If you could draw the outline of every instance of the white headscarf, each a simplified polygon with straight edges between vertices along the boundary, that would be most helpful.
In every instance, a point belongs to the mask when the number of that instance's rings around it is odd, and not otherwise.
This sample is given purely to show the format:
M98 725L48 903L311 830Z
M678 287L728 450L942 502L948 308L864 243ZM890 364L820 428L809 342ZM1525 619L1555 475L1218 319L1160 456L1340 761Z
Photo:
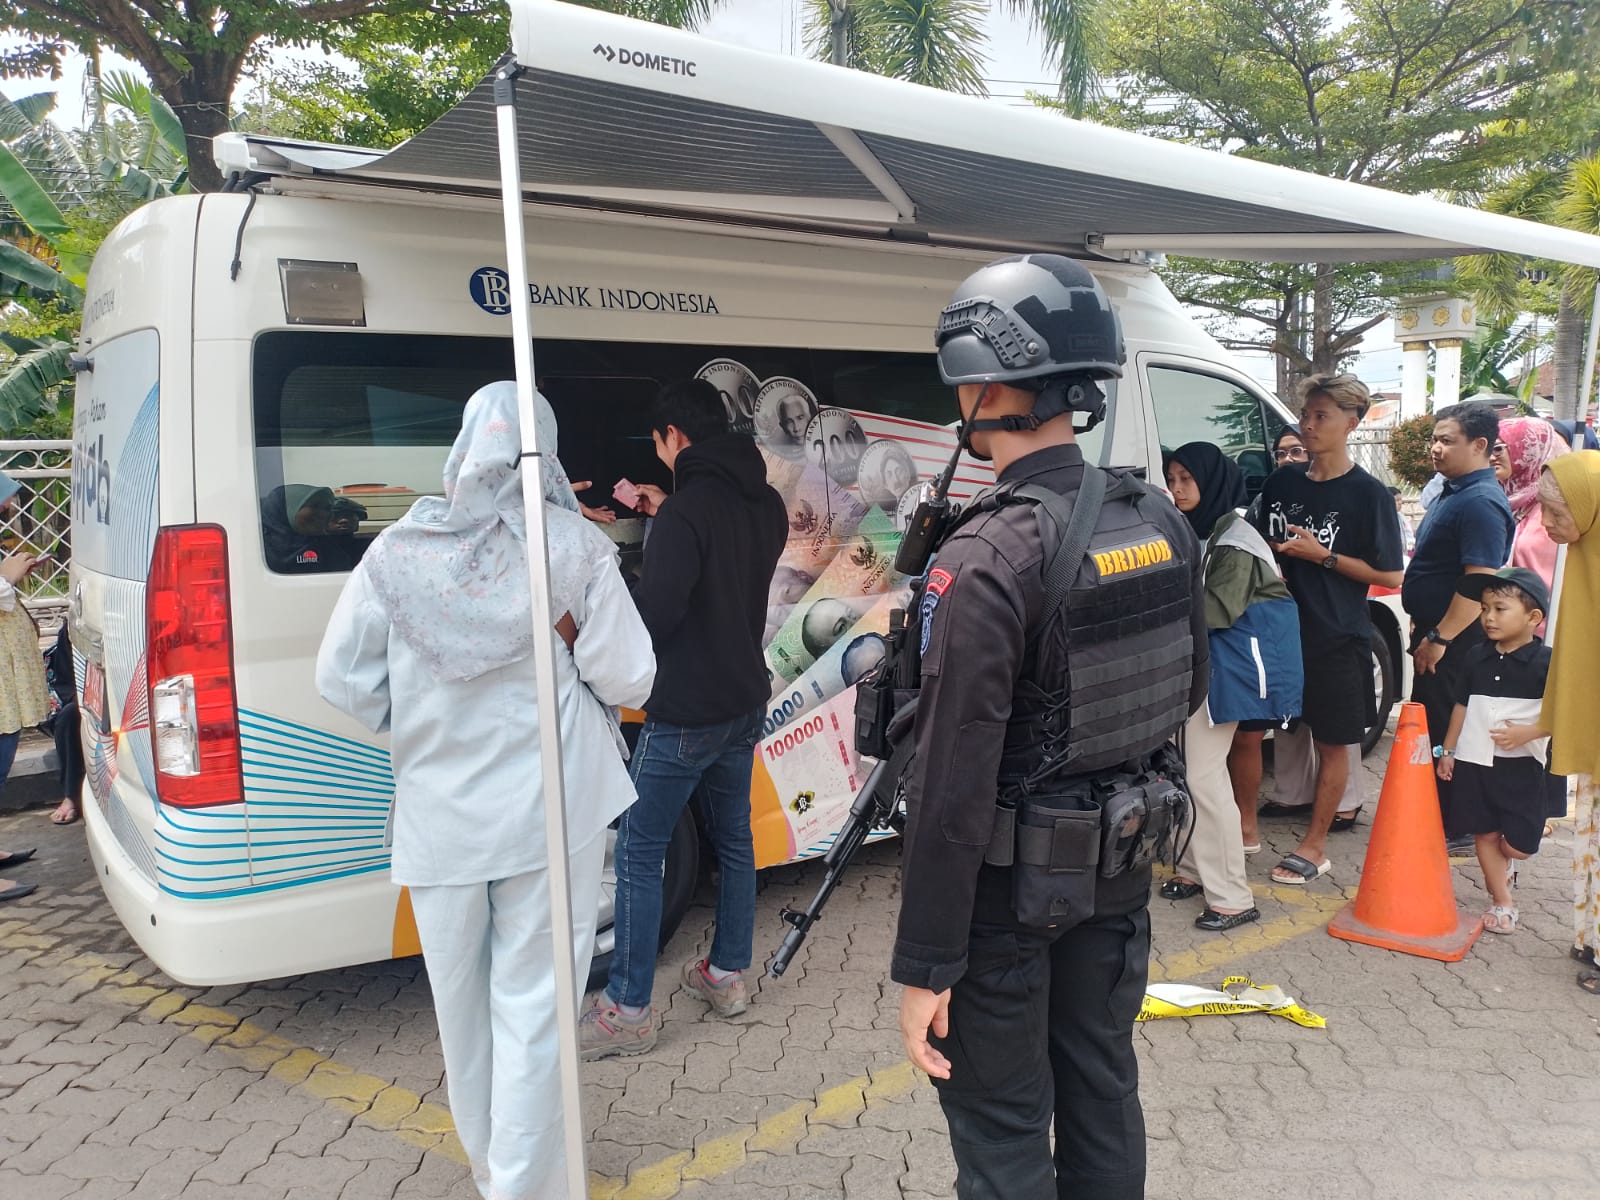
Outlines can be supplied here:
M468 680L532 654L526 520L519 469L521 446L515 383L499 382L482 387L466 404L461 431L444 466L444 497L425 497L376 539L362 561L398 632L441 680ZM556 459L556 420L547 400L534 394L543 460L553 615L557 618L577 606L597 555L616 549L578 514L578 503L564 470Z

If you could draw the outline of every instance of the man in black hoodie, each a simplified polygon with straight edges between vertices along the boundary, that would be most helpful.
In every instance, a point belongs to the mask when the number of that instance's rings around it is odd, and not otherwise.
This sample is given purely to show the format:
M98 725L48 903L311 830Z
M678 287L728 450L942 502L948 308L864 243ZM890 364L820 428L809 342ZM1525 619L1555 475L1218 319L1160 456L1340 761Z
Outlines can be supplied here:
M732 434L721 399L711 383L698 380L666 385L652 407L653 436L658 456L674 473L673 495L642 486L639 509L654 517L634 598L653 640L657 661L656 681L630 768L639 799L621 818L616 845L615 953L608 984L580 1020L580 1043L584 1059L645 1052L657 1039L650 1001L659 946L665 852L674 827L691 794L699 789L720 871L715 937L708 958L686 964L683 982L725 1017L745 1011L749 998L742 972L751 962L755 887L754 853L749 819L752 758L770 685L762 648L769 586L787 534L786 506L766 481L764 462L751 437Z

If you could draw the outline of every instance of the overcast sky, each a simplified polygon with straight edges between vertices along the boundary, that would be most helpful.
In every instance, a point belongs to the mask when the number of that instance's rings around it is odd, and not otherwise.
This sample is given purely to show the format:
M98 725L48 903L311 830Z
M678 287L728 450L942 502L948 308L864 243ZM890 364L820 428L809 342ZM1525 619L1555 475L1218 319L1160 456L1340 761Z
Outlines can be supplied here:
M984 75L995 103L1026 105L1027 90L1051 91L1052 76L1027 25L991 1L988 20ZM806 0L727 0L701 31L706 36L768 52L802 54L804 39L801 21ZM12 98L47 89L57 90L57 120L66 126L82 122L83 61L70 62L62 80L0 80L0 91ZM1357 369L1373 390L1398 390L1401 352L1393 339L1392 323L1384 322L1368 335ZM1270 386L1276 382L1272 362L1267 356L1244 355L1253 374ZM134 69L132 64L108 54L105 69ZM316 57L315 52L283 51L274 57ZM240 87L247 92L252 83L245 80Z

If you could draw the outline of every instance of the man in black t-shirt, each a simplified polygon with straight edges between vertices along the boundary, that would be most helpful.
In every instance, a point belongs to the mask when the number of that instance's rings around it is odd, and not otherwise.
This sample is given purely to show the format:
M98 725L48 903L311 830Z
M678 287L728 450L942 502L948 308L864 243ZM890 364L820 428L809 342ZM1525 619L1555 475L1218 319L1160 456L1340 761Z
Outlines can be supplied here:
M1326 840L1348 779L1351 745L1359 745L1374 707L1367 594L1370 586L1398 587L1402 579L1403 547L1397 514L1385 486L1350 460L1347 442L1371 403L1369 390L1353 375L1315 375L1302 382L1302 438L1313 459L1308 472L1278 471L1268 478L1262 493L1258 528L1277 551L1286 582L1299 607L1305 680L1302 721L1310 730L1319 758L1316 790L1308 828L1297 849L1272 870L1274 883L1304 885L1327 873Z

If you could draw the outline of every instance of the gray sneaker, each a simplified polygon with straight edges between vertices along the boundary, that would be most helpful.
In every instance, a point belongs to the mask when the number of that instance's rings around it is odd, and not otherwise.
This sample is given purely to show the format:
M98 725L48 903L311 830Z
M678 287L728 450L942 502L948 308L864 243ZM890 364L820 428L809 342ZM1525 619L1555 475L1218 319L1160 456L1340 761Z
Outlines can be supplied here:
M708 960L702 959L686 963L682 973L683 982L688 989L707 1001L718 1016L729 1017L741 1014L747 1010L749 1002L748 990L742 972L736 972L720 982L713 981L707 972Z
M621 1012L603 990L596 995L579 1018L578 1029L580 1056L585 1062L616 1055L636 1055L653 1049L657 1039L653 1010L648 1008L640 1017L630 1018Z

